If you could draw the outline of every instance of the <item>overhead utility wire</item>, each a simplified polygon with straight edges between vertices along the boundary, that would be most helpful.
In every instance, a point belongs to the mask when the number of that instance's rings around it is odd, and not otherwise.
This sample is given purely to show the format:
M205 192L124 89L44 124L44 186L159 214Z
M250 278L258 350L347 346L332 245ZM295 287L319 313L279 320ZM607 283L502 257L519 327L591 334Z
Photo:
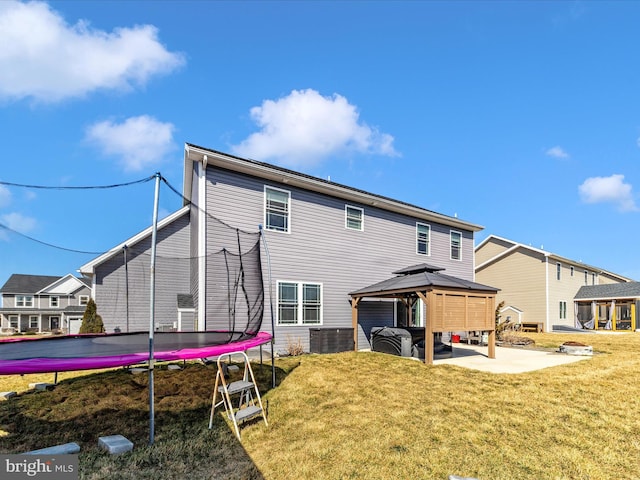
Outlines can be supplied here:
M53 186L31 185L0 181L0 185L26 188L41 189L53 189L57 190L72 189L78 190L97 189L108 189L144 183L155 179L158 173L142 179L126 183L98 186L69 186L65 187L61 186ZM0 223L0 228L2 228L32 241L52 248L75 253L97 255L102 255L110 250L97 252L91 251L85 251L68 248L45 242L29 236ZM203 210L199 207L181 194L176 188L171 185L165 177L160 174L160 178L167 186L172 191L182 199L187 204L191 205L201 212ZM208 212L204 211L207 216L215 220L228 227L240 232L253 235L255 232L246 231L232 226L214 216ZM165 257L169 259L175 257ZM186 257L189 258L198 258L196 257Z
M75 253L87 254L98 255L105 253L104 251L100 252L84 251L67 248L52 244L39 240L22 233L7 226L1 223L0 224L0 228L3 228L7 230L30 240L46 246L58 249Z
M115 188L143 183L153 180L157 176L155 174L148 177L135 181L117 184L94 186L51 186L35 185L21 184L10 182L0 181L0 185L4 185L8 186L17 187L37 189L69 190L78 190L101 189L108 189Z

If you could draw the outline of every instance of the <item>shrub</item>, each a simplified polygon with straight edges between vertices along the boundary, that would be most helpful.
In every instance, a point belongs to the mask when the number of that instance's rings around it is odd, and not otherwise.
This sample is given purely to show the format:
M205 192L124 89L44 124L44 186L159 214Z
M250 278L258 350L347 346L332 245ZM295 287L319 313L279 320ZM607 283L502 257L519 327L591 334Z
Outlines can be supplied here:
M302 344L301 339L297 336L294 340L287 334L287 344L286 348L287 354L291 356L296 356L304 354L304 348Z
M103 322L101 316L97 312L97 306L94 300L91 297L88 302L82 319L82 323L80 328L79 333L104 333L105 331Z

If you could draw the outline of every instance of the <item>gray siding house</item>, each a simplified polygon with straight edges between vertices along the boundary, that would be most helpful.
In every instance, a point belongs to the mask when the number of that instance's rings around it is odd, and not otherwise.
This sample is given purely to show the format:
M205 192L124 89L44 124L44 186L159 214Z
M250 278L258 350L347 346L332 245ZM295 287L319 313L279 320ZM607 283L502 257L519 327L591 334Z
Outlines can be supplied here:
M0 308L0 333L5 334L35 332L39 333L46 332L75 333L79 331L83 314L90 297L91 291L85 279L78 278L70 274L62 277L58 276L52 276L13 274L0 289L2 296L2 308Z
M352 327L349 293L390 277L394 271L413 265L427 263L443 269L445 274L474 281L474 234L483 227L410 204L265 163L241 158L190 144L185 144L183 194L186 206L158 224L157 261L169 264L156 273L157 282L162 283L157 306L156 329L203 330L216 328L215 279L218 274L208 256L223 247L219 231L221 222L243 231L256 232L261 225L269 252L270 278L264 242L260 246L266 307L262 330L271 332L270 301L275 315L275 351L286 351L288 343L299 343L309 351L310 329L347 329ZM148 323L148 281L145 271L149 255L151 228L116 246L108 253L81 267L80 271L92 280L93 293L107 331L123 327L124 319L129 317L129 330L147 329ZM372 300L361 303L358 343L361 348L369 347L368 333L371 326L394 326L401 307L395 300ZM414 315L416 326L424 326L424 309L418 305ZM140 272L139 278L131 273L132 268ZM134 255L139 265L134 267Z

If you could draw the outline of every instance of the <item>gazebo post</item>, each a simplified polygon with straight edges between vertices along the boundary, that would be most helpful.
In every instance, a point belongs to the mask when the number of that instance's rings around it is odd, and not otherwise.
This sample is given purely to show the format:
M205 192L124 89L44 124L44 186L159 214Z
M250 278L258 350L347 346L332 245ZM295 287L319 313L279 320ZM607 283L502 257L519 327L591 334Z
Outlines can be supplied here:
M357 307L361 297L352 297L351 303L352 317L352 326L354 330L354 351L358 351L358 312Z
M495 347L496 333L495 329L489 332L488 347L488 358L495 359Z
M493 328L489 331L488 352L488 357L495 360L496 327L494 322ZM495 312L495 296L487 296L487 304L489 308L486 314L488 318L494 318Z
M428 301L428 293L419 292L416 292L419 297L425 304L426 309L425 322L425 364L432 365L434 358L434 346L433 323L433 318L431 306L432 302Z

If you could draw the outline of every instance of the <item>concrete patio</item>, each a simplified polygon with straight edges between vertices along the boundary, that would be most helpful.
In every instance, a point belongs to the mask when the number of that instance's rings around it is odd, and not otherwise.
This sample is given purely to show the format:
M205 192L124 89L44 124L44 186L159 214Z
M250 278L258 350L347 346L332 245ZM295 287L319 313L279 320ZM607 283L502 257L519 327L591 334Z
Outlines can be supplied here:
M487 358L487 346L460 344L453 344L453 357L434 359L434 365L448 364L493 373L520 373L538 370L546 368L590 359L590 356L583 356L571 355L550 351L530 349L518 347L496 347L496 359Z

